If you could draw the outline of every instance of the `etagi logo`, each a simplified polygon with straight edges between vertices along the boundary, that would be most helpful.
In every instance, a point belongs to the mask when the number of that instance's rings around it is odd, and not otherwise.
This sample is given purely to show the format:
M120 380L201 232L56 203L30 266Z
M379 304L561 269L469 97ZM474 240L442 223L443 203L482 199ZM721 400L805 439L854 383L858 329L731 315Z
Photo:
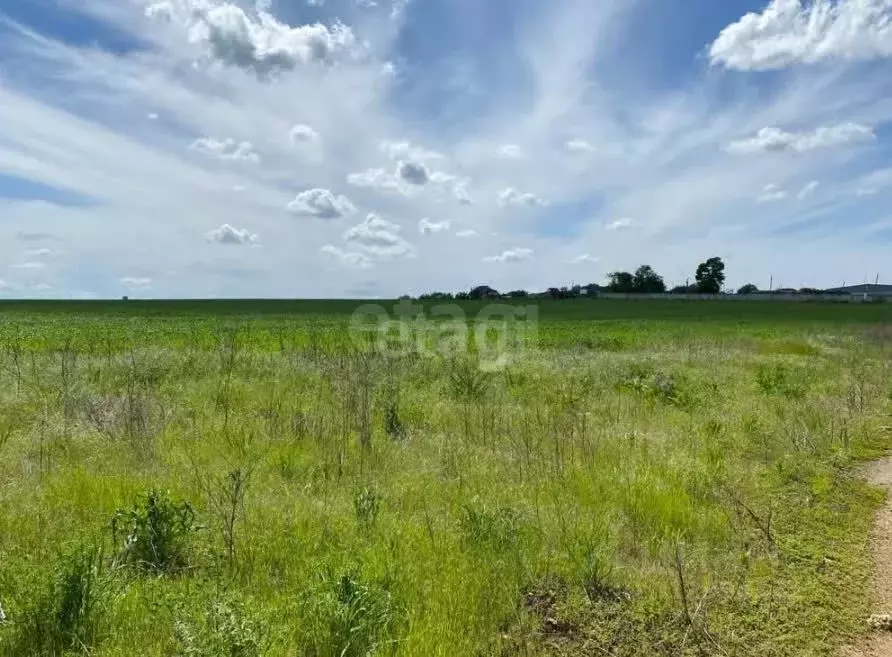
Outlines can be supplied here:
M483 370L494 371L502 369L523 352L535 344L538 334L539 306L531 305L522 306L499 303L488 303L470 311L458 304L437 304L428 306L408 300L401 300L389 309L380 304L366 304L356 309L351 318L350 333L357 345L384 353L407 355L411 354L448 357L473 357Z

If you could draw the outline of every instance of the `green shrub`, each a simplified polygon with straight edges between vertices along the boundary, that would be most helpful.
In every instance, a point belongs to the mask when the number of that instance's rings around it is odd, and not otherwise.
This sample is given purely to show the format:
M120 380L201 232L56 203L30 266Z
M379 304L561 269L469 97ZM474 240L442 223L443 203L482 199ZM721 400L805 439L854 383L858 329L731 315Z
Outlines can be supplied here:
M357 570L351 570L338 576L326 569L317 587L307 597L305 604L305 614L309 626L305 627L303 653L317 657L364 657L384 652L386 646L393 645L396 641L402 614L394 602L388 586L365 580Z
M204 616L204 622L195 624L182 620L177 620L174 624L174 638L176 642L176 657L258 657L262 652L264 634L258 623L248 618L241 604L228 600L213 602Z
M365 488L359 492L354 500L354 507L357 520L361 527L366 530L370 529L374 524L379 513L380 501L378 494L373 489Z
M51 579L38 594L33 604L25 610L23 619L18 621L7 654L16 657L54 655L69 651L78 654L90 654L93 646L98 642L102 600L106 583L103 572L101 551L92 547L78 549L60 560Z
M502 550L515 545L519 536L521 527L521 516L516 510L506 507L491 509L475 500L472 504L465 504L462 508L459 522L462 533L466 543L472 546L485 547Z
M112 531L115 544L121 546L117 559L118 563L128 564L140 570L158 573L170 573L187 568L191 536L198 528L194 523L196 514L188 502L174 502L167 494L153 489L130 510L118 510L112 519Z
M766 395L779 395L791 398L800 398L804 396L806 391L806 384L802 374L798 374L789 367L783 363L773 363L769 364L760 364L756 374L756 381L759 388Z

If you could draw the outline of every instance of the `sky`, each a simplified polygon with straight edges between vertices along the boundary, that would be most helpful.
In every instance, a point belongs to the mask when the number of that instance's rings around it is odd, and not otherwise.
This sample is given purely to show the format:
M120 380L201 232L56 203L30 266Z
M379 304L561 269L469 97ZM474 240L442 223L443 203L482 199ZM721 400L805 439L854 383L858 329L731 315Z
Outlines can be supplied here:
M892 279L892 0L548 0L0 0L0 298L389 297L487 284L503 290L604 282L608 273L650 264L673 286L692 279L698 263L717 255L726 262L727 286L824 287Z

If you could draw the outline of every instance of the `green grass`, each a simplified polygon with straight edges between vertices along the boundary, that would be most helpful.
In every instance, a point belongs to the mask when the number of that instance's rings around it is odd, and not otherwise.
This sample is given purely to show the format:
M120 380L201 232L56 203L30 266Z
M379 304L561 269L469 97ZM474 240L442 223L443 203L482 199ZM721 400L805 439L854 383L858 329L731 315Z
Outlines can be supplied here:
M863 632L869 608L866 538L880 496L855 476L858 464L890 448L892 305L566 301L540 304L537 338L499 370L480 370L475 355L379 353L361 349L348 329L356 301L129 302L3 303L0 309L0 602L8 618L0 626L0 655L188 656L535 655L826 655ZM483 305L464 303L471 316Z

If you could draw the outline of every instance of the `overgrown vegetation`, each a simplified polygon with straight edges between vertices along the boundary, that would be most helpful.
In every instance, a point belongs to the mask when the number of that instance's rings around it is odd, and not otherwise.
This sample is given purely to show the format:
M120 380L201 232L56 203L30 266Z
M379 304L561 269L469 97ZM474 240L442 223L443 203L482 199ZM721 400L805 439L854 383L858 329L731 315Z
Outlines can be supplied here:
M892 446L891 306L748 304L745 312L722 303L569 303L542 303L537 340L495 369L482 370L475 354L375 350L352 339L347 304L278 305L267 313L246 302L244 315L204 315L204 306L122 304L59 314L30 307L7 310L0 335L0 653L4 657L82 655L98 657L363 657L369 655L831 655L838 645L866 630L868 578L866 538L879 495L853 476L858 464Z

